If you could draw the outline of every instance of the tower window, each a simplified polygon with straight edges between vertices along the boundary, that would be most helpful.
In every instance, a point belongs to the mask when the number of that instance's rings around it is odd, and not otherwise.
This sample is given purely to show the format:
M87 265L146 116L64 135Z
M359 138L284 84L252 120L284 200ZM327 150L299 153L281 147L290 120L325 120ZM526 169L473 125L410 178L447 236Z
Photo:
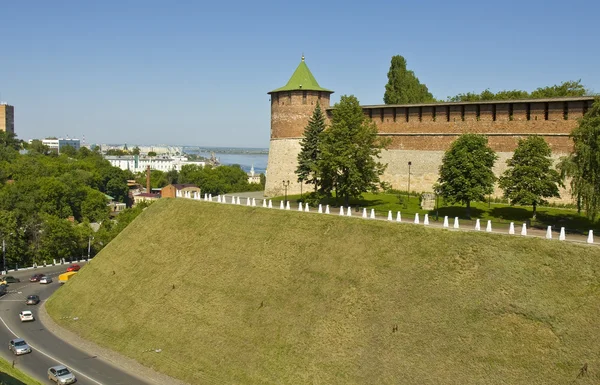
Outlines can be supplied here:
M303 91L302 100L302 104L307 104L307 91Z

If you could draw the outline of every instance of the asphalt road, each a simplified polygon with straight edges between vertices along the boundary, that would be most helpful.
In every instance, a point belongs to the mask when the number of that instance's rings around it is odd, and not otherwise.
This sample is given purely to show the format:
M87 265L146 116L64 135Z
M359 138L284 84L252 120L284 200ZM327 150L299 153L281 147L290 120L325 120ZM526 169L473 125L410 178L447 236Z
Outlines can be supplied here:
M154 383L142 380L98 358L90 356L48 332L37 318L38 305L26 305L25 300L28 295L36 294L40 296L41 301L45 301L60 285L58 281L58 275L66 270L67 265L12 272L6 274L20 278L22 282L9 285L7 294L0 298L0 354L10 362L14 361L16 367L44 383L52 383L47 376L47 368L63 363L75 373L78 385L149 385ZM17 337L24 338L32 348L33 352L29 354L18 356L13 355L8 349L8 344L10 340ZM46 285L38 283L29 283L29 277L35 273L43 273L51 276L55 282ZM35 321L22 323L17 315L23 310L31 310L36 317Z

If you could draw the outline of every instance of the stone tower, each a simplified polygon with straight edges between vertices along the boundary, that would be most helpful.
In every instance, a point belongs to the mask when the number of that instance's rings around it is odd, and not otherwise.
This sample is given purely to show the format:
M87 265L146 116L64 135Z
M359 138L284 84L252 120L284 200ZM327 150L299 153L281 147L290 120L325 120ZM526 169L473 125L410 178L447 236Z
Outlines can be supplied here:
M306 64L303 55L301 61L286 85L268 93L271 97L271 126L270 145L266 178L265 195L270 196L283 195L288 181L287 194L299 194L302 186L298 182L295 172L297 165L297 157L300 150L300 140L318 102L324 111L330 106L330 96L333 91L320 87ZM310 191L310 187L303 187L302 192Z

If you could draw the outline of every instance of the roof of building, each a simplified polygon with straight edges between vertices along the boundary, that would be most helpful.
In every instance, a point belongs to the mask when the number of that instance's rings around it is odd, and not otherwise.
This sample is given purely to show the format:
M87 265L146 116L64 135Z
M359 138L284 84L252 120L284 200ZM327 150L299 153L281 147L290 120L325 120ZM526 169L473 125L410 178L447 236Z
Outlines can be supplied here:
M301 90L320 91L333 93L333 91L320 87L318 83L312 74L305 62L303 55L300 63L296 69L286 85L267 93L270 94L276 92L284 91Z
M160 194L156 193L141 193L137 194L133 197L141 197L156 198L160 198Z
M496 104L504 104L535 103L579 101L587 101L594 100L596 96L583 96L579 97L564 97L554 98L532 99L520 99L498 100L487 100L463 102L446 102L426 103L410 104L366 105L362 105L361 108L379 108L402 107L421 107L444 106L467 105ZM328 110L335 108L331 107Z
M194 184L170 184L173 186L178 190L191 187L198 188L198 186ZM166 185L165 187L167 187Z

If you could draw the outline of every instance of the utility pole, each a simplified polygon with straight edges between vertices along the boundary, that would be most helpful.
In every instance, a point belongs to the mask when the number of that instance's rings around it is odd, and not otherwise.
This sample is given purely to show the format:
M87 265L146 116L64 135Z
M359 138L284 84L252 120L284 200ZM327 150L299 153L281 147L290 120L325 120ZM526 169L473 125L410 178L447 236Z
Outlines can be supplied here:
M410 161L408 161L408 194L407 192L408 198L408 202L410 199L410 184L411 168L412 162Z
M89 236L88 241L88 248L87 257L88 261L90 257L91 245L91 241L92 237L90 236Z
M6 246L4 238L2 242L3 260L3 271L5 274L6 270Z

